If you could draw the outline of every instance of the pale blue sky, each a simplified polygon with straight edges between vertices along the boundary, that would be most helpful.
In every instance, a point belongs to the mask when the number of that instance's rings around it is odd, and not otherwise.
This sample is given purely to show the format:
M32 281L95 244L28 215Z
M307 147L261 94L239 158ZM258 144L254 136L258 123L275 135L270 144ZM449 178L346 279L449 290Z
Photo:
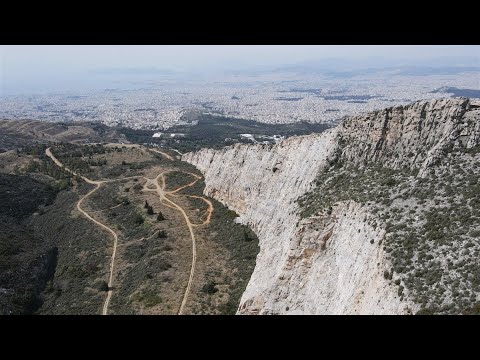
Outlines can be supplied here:
M266 46L262 45L246 46L233 45L199 46L105 46L101 45L87 46L45 46L38 45L34 46L0 46L0 85L4 93L9 93L11 89L35 90L45 85L45 88L55 88L56 84L62 83L64 87L73 88L83 80L93 70L109 68L142 68L149 67L188 70L206 70L258 66L274 66L328 58L363 59L370 57L376 57L380 59L408 59L412 61L421 61L426 59L456 56L473 57L480 59L480 46L365 46L358 45L324 46Z

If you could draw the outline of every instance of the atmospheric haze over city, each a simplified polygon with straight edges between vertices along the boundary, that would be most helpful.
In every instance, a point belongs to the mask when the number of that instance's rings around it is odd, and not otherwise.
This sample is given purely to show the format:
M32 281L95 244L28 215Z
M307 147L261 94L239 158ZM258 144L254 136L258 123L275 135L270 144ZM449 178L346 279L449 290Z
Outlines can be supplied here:
M314 45L54 46L0 46L0 315L23 314L73 315L298 314L480 314L480 54L480 46L418 45Z
M184 111L196 110L268 123L289 123L301 121L330 123L344 116L421 99L441 97L458 89L479 90L480 46L382 46L378 45L308 46L217 45L199 46L40 46L0 46L0 116L7 118L30 118L73 121L92 119L106 124L151 129L164 129L180 122Z

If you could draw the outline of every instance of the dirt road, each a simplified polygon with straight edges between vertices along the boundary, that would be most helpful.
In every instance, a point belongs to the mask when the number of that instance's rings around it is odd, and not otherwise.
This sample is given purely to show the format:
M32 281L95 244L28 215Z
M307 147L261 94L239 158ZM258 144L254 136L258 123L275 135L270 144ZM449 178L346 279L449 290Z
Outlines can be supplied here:
M166 153L155 149L149 149L150 151L158 153L164 156L168 159L173 161L174 159L173 157Z
M163 177L163 171L154 179L147 179L146 177L147 181L144 185L143 191L153 191L157 193L160 199L161 203L167 202L170 206L165 204L165 205L175 209L180 212L183 216L185 220L187 226L189 230L192 242L192 259L189 277L187 284L178 313L178 316L182 314L189 295L192 282L195 270L196 262L196 240L192 225L189 218L183 208L165 196L164 188L165 186L165 181ZM159 178L162 177L162 185L159 184ZM149 185L154 185L155 189L149 188Z
M90 220L109 232L113 237L113 250L110 265L110 271L108 285L109 290L103 306L102 315L107 315L109 303L112 295L113 279L113 274L115 257L117 248L118 240L117 234L110 228L106 225L96 220L81 208L81 205L84 200L100 188L101 184L106 181L94 181L87 178L83 176L80 177L88 183L96 185L96 187L81 198L77 203L77 207L78 211ZM46 150L46 155L52 159L56 165L77 176L79 176L75 172L64 166L53 154L49 147Z
M212 202L206 198L194 195L185 195L185 196L202 200L207 203L208 207L207 212L207 217L205 221L201 224L192 224L192 226L201 226L209 224L211 220L211 216L214 208ZM176 193L185 188L193 186L197 181L201 179L201 177L193 173L185 172L183 173L188 174L196 178L194 181L178 188L168 192L166 192L166 194L176 196L180 196L176 194ZM165 180L163 177L163 183L165 187Z
M207 219L201 224L192 224L184 209L173 201L167 198L166 195L179 196L178 192L183 189L194 185L201 177L192 173L186 173L196 177L195 181L171 191L165 192L166 181L163 174L169 171L162 172L153 179L141 176L135 176L118 179L108 180L91 180L84 176L78 174L66 167L53 155L50 148L46 148L46 155L51 158L55 164L76 176L80 176L86 182L97 186L85 195L78 201L77 206L78 211L90 220L110 233L113 237L114 242L112 255L110 265L110 272L108 284L109 289L103 307L102 314L107 316L109 303L112 295L114 264L118 243L118 236L113 230L106 225L95 219L82 209L81 204L87 198L100 188L103 183L118 181L134 178L142 178L146 180L142 190L157 193L162 204L180 212L183 216L190 233L192 244L192 259L189 277L187 284L178 313L179 315L183 314L184 309L189 295L195 271L196 261L196 238L192 227L202 226L210 223L211 215L213 211L213 205L209 200L199 196L189 195L185 196L204 200L208 204ZM163 152L151 148L150 150L161 154L170 160L174 160L171 156ZM159 184L159 178L162 178L162 185Z
M199 224L193 224L195 227L207 225L209 224L211 220L211 216L214 208L212 202L209 200L205 198L198 196L192 195L188 195L188 197L195 198L202 200L207 203L208 207L207 212L207 217L205 221L203 223Z

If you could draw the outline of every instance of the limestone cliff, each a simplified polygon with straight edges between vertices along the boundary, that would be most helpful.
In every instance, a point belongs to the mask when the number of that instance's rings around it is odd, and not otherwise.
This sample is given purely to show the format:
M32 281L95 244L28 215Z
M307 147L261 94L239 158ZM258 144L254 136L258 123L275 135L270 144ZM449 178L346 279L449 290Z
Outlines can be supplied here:
M373 226L370 220L373 216L367 207L352 201L341 202L328 213L317 214L306 219L300 219L297 199L311 189L319 172L338 160L359 164L378 162L392 168L418 168L423 171L436 161L446 147L460 144L471 146L478 144L480 138L479 105L462 98L428 102L424 101L345 119L341 125L324 133L288 139L274 146L256 145L236 145L220 150L205 149L184 155L182 159L195 165L205 176L205 194L213 197L227 205L240 215L239 221L250 225L260 238L260 248L255 269L239 306L238 314L392 314L409 313L419 308L406 296L401 296L384 275L386 264L382 242L385 232L383 226Z
M356 164L368 161L374 161L393 168L400 168L404 166L419 168L423 170L435 161L441 155L444 148L455 143L471 147L478 143L480 135L480 123L472 121L478 116L479 102L473 102L465 98L451 98L431 101L420 101L407 106L401 106L389 108L364 115L346 118L339 127L339 143L341 147L342 158Z

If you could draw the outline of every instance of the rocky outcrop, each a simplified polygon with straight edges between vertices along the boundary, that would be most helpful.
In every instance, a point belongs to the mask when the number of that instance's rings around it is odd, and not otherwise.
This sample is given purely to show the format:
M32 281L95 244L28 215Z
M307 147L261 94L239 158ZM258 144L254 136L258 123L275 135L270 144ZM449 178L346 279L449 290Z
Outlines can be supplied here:
M393 168L400 168L404 166L420 168L422 172L444 154L443 150L448 146L463 145L469 147L475 146L479 142L480 130L480 122L473 123L472 119L478 118L480 111L477 103L465 98L450 98L430 101L421 101L405 106L399 106L345 119L339 127L339 140L341 156L344 160L358 164L369 161L380 162L384 165Z
M472 146L478 144L480 135L478 118L480 114L476 104L462 98L427 102L423 101L407 106L401 106L345 119L339 127L320 134L291 138L273 146L257 145L236 145L220 150L203 149L199 152L186 154L182 159L195 165L205 176L205 194L213 197L227 205L240 215L239 221L250 225L260 238L260 248L255 269L241 300L238 313L247 314L293 313L298 314L389 314L410 313L415 307L406 297L401 302L396 291L384 277L385 263L381 245L384 232L382 228L369 225L370 213L359 204L351 202L338 204L330 213L300 220L296 200L311 188L318 173L330 163L340 160L359 164L374 161L396 169L405 166L426 169L447 146L462 144Z

